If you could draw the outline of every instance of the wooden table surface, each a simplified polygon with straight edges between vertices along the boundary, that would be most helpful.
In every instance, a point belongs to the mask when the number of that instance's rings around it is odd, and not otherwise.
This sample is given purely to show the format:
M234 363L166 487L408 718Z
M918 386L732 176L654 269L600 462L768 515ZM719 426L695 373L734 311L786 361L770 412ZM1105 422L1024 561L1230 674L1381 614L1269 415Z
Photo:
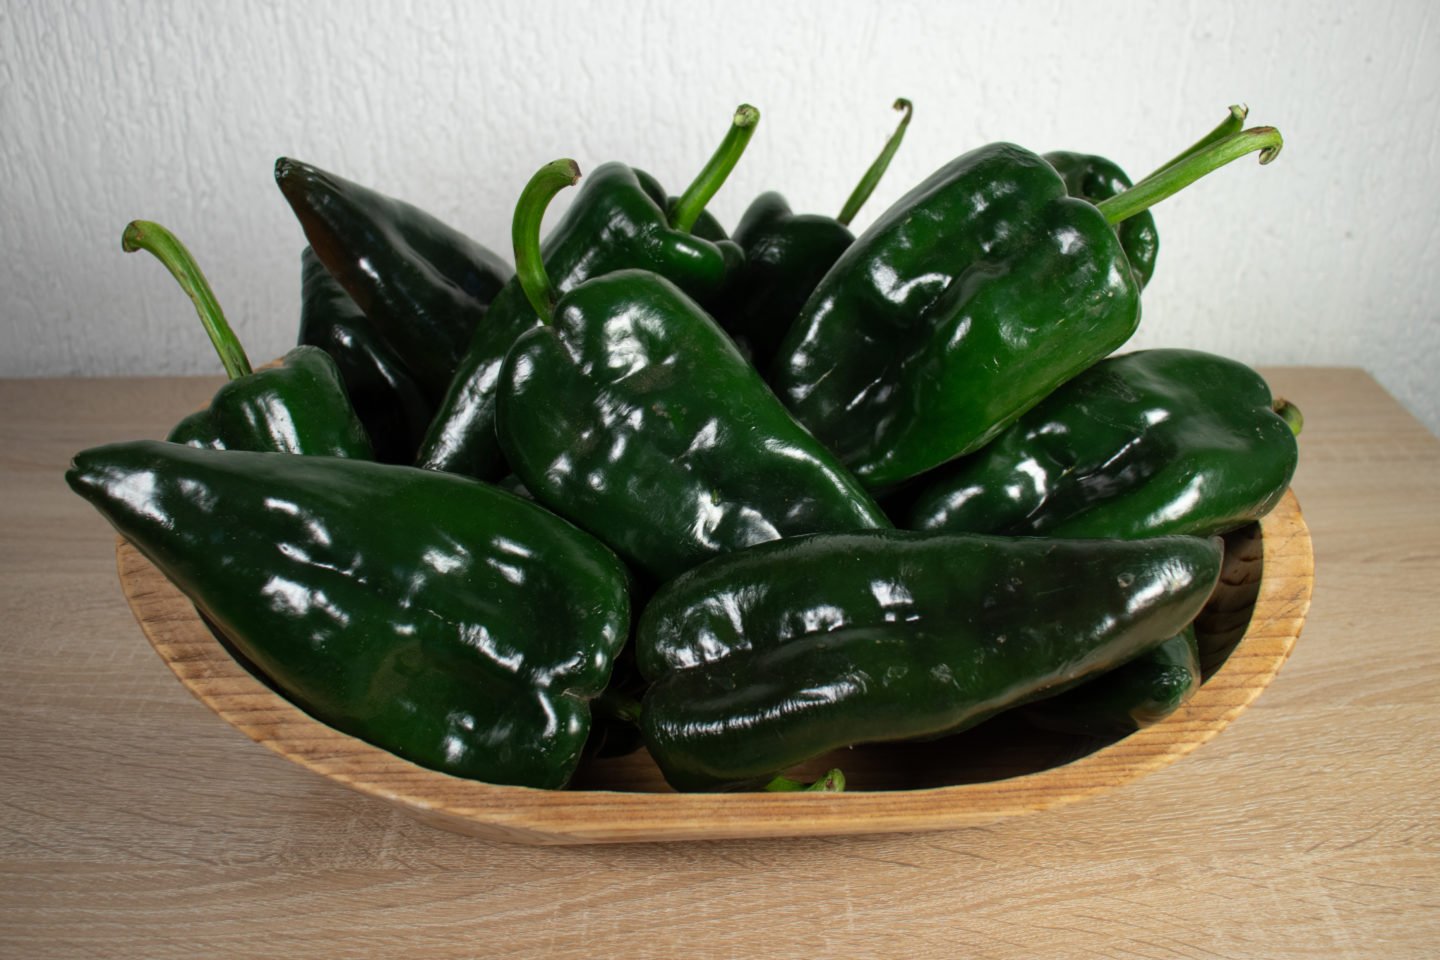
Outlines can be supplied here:
M1440 444L1360 370L1268 369L1271 384L1307 414L1295 487L1315 543L1316 587L1309 620L1291 661L1254 706L1214 741L1172 766L1100 798L982 828L923 835L561 848L516 847L447 834L316 776L252 743L191 698L143 639L118 589L110 528L63 484L62 471L74 451L103 442L154 435L208 398L218 382L207 378L0 381L0 611L0 958L474 956L521 958L680 957L1348 957L1435 956L1440 936L1440 788Z

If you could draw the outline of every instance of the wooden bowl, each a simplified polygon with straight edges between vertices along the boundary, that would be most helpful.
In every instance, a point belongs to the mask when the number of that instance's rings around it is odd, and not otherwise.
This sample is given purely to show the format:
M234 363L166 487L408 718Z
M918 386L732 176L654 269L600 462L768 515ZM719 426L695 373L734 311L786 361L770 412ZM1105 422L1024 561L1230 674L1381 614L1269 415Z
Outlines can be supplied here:
M1313 561L1310 537L1292 492L1263 522L1229 536L1221 584L1197 623L1207 679L1185 707L1153 726L1112 742L1034 731L1003 716L964 734L926 743L875 745L838 752L808 765L813 773L839 765L851 783L843 794L780 793L682 794L671 792L645 752L592 765L565 792L492 785L427 770L322 724L277 694L234 660L201 620L191 603L128 542L119 540L117 562L122 587L140 626L163 660L198 699L260 744L332 780L399 806L427 823L491 839L546 844L872 833L956 829L1059 806L1117 787L1178 759L1216 735L1251 703L1276 675L1298 638L1312 594Z

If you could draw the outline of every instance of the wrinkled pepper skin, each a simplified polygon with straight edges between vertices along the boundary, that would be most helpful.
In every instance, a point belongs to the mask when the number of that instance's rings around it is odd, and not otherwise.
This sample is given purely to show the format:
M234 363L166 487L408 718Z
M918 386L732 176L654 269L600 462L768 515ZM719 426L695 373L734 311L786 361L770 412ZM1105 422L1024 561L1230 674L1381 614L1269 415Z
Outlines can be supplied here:
M1047 730L1093 736L1123 736L1162 720L1183 705L1202 682L1198 646L1193 627L1189 627L1143 655L1061 694L1023 706L1022 713L1030 723Z
M535 499L591 532L659 583L713 556L777 538L815 532L888 527L889 522L855 479L791 418L729 338L697 304L663 277L640 270L623 270L589 280L558 299L553 325L539 326L522 335L507 358L500 378L498 432L507 459Z
M334 360L356 415L365 427L378 462L411 464L433 411L423 388L390 347L377 335L371 322L317 258L308 246L302 253L302 299L299 343L323 349Z
M78 454L66 480L192 600L200 611L284 694L319 720L425 767L490 782L548 788L564 787L578 762L590 727L589 700L603 690L630 623L625 569L605 547L547 512L491 487L458 477L355 460L204 450L144 440L95 448Z
M207 409L184 417L166 439L173 443L202 448L374 459L368 435L353 410L335 362L318 347L302 346L289 350L279 365L228 381L216 393Z
M717 297L744 259L739 247L730 241L704 239L720 230L712 218L702 218L693 233L684 233L669 226L664 193L654 178L619 163L605 163L588 175L574 201L541 246L544 268L556 290L563 294L586 279L626 268L646 269L665 277L702 303ZM514 277L494 300L485 323L478 329L423 442L416 464L424 467L488 480L509 472L495 436L496 388L502 363L519 336L541 323Z
M821 279L854 241L854 234L833 217L811 214L795 214L780 193L768 192L758 197L746 210L732 236L745 254L745 261L723 303L716 310L716 318L760 370L768 369L782 339Z
M1117 163L1101 156L1065 151L1046 153L1043 157L1061 176L1070 195L1095 203L1117 196L1134 184ZM1153 276L1159 245L1158 231L1152 213L1146 209L1115 226L1121 245L1134 272L1137 284L1142 290Z
M769 381L799 420L875 491L885 489L979 448L1051 391L1125 342L1140 323L1139 290L1116 233L1093 204L1069 197L1062 179L1039 155L1003 142L983 147L951 161L899 200L844 253L821 282L781 344Z
M1134 538L1180 533L1210 536L1234 529L1268 514L1286 491L1299 459L1295 433L1276 409L1268 385L1254 370L1233 360L1197 351L1160 348L1108 358L1076 377L1014 423L982 451L939 470L918 492L903 525L915 529L1027 536Z
M275 178L318 258L372 322L375 329L435 400L444 392L489 304L512 273L507 264L489 250L422 210L299 161L281 157L276 163Z
M1179 631L1197 615L1219 577L1220 541L1181 537L1128 542L1015 539L879 531L806 537L769 543L711 561L668 584L649 603L636 628L637 661L651 681L640 714L647 745L669 783L681 790L735 789L762 783L783 769L841 746L871 742L938 737L967 728L1000 711L1121 663Z

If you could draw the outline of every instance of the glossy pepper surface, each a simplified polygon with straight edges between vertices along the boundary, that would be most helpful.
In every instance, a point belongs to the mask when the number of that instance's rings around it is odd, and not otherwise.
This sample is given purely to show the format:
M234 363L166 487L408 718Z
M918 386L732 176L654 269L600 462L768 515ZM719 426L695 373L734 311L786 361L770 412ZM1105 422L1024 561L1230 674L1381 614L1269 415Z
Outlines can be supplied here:
M433 411L424 389L390 347L379 337L370 321L307 246L302 255L302 289L299 343L323 349L335 363L357 417L363 423L379 462L412 464L416 451Z
M868 742L935 737L964 729L1000 711L1116 665L1181 630L1198 613L1218 579L1220 541L1178 537L1129 542L1014 539L877 531L805 537L769 543L711 561L662 587L643 612L636 631L637 662L651 681L640 714L647 745L669 783L680 789L725 789L753 785L790 766L838 747Z
M722 330L695 303L662 277L640 271L617 271L579 285L558 301L553 326L536 327L517 340L501 375L498 430L507 459L535 498L599 537L657 581L664 581L712 556L768 540L814 532L886 527L890 524L860 484L790 416Z
M300 223L316 255L371 321L375 329L434 399L443 394L489 304L512 272L495 254L423 210L300 161L280 157L275 168L276 181Z
M1009 421L1060 384L1127 340L1140 322L1139 292L1114 232L1093 205L1069 197L1058 173L1037 155L1007 143L977 149L944 166L895 204L843 254L815 291L778 350L770 382L797 417L871 488L885 488L979 447Z
M1091 154L1067 151L1056 151L1044 155L1044 159L1054 167L1064 180L1069 194L1098 204L1128 191L1134 184L1117 163L1106 158ZM1152 278L1159 247L1159 238L1153 215L1146 209L1117 223L1116 229L1139 286L1143 289ZM1241 104L1230 107L1224 120L1198 141L1145 178L1149 181L1223 140L1241 132L1249 109Z
M1095 203L1121 194L1134 184L1117 163L1099 155L1065 151L1045 153L1043 157L1060 175L1070 195ZM1153 276L1159 248L1159 238L1153 214L1146 210L1118 224L1116 229L1122 248L1135 276L1137 286L1143 289Z
M1180 707L1200 685L1201 673L1197 641L1193 625L1136 658L1059 695L1029 704L1021 709L1025 718L1035 725L1049 730L1095 736L1125 735L1162 720Z
M1179 533L1213 535L1239 527L1268 513L1281 499L1297 465L1298 410L1273 398L1264 378L1242 363L1199 351L1159 348L1108 358L1076 377L1014 423L984 449L939 470L918 492L904 525L916 529L1031 536L1133 538Z
M746 210L731 236L745 253L745 261L714 315L758 368L767 370L777 347L817 284L855 239L848 225L873 191L899 147L912 115L912 104L902 98L894 104L904 115L897 129L836 217L814 214L795 214L781 194L772 191L761 194Z
M602 690L630 625L625 570L617 558L592 538L536 506L466 478L348 459L195 449L151 440L93 448L77 455L66 480L194 602L201 613L285 694L317 719L424 766L490 782L552 788L564 786L578 762L590 727L589 701Z
M818 531L889 527L888 521L860 485L789 416L731 340L695 302L661 276L641 270L618 270L584 281L559 298L542 264L538 226L550 199L581 176L573 160L549 163L532 178L517 204L514 228L517 269L526 296L543 322L518 338L501 369L496 430L506 456L523 485L540 502L592 532L654 580L662 582L709 557L770 539Z
M170 442L203 448L244 450L371 459L372 451L368 436L353 409L334 362L321 349L305 346L289 351L278 366L254 373L244 349L234 334L201 269L180 240L160 224L134 220L123 233L122 248L127 252L147 250L163 264L190 298L230 380L216 394L207 408L184 417L168 435Z
M1062 383L1124 343L1140 322L1139 288L1113 227L1224 164L1259 149L1263 163L1277 155L1281 138L1270 128L1255 128L1218 141L1097 206L1068 195L1063 179L1041 157L1012 144L991 144L951 161L903 197L850 247L821 282L780 347L769 381L800 420L872 489L887 489L979 447Z
M589 278L620 269L637 268L656 272L701 302L716 298L743 261L743 253L732 241L704 239L721 233L716 223L687 201L685 222L678 222L673 212L681 203L670 204L655 178L623 164L607 162L589 174L574 201L542 244L543 265L560 294ZM439 408L416 461L422 467L494 480L508 471L495 434L496 385L505 356L520 335L541 322L516 278L512 278L496 299L487 320L477 332ZM743 147L759 116L752 108L741 108L732 127L730 165L739 157L733 146ZM721 184L711 181L711 192Z
M288 351L279 364L229 381L216 392L207 409L185 416L166 438L173 443L217 449L374 459L369 438L349 402L346 390L333 360L318 347L302 346Z

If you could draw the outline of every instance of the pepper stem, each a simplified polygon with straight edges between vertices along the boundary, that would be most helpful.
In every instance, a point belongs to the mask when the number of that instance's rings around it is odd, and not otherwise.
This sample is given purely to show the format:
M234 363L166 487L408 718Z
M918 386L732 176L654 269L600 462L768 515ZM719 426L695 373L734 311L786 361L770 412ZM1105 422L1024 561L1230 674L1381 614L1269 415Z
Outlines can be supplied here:
M1294 435L1299 436L1303 430L1304 418L1299 408L1289 401L1282 398L1276 398L1272 404L1272 410L1284 419Z
M1096 205L1112 226L1147 209L1178 192L1216 169L1257 150L1261 164L1268 164L1278 155L1283 144L1279 131L1272 127L1256 127L1221 139L1176 162L1129 189Z
M802 792L839 793L845 791L846 780L842 771L835 767L812 783L807 784L803 781L783 776L776 777L763 788L765 792Z
M217 300L203 273L185 246L165 227L151 221L135 220L128 224L122 236L122 249L128 253L143 249L155 256L169 271L194 304L198 315L230 380L251 374L252 367L242 346L229 325Z
M1210 145L1235 134L1241 131L1245 120L1248 115L1248 106L1242 105L1231 105L1227 116L1217 127L1186 150L1170 160L1142 179L1138 183L1147 182L1171 167L1199 152Z
M523 190L517 202L512 222L512 240L514 247L517 278L528 301L541 320L548 325L552 322L557 296L543 263L540 240L540 230L545 211L554 196L580 179L581 174L577 163L571 159L560 159L547 164L534 174Z
M910 101L904 98L900 98L895 101L893 108L904 113L896 129L886 143L881 153L868 169L846 202L837 218L840 224L848 226L863 205L868 200L889 166L902 141L913 114L913 106Z
M720 145L705 166L675 204L671 212L671 227L686 234L691 231L710 200L724 183L744 152L760 119L759 109L743 103L734 114L731 127Z

